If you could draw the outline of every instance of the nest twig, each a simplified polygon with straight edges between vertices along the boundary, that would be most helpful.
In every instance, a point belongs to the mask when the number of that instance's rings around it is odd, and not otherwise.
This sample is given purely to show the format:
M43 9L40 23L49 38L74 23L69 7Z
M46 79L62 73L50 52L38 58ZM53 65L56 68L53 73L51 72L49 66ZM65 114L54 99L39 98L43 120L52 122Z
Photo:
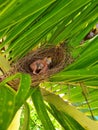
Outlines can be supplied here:
M27 73L31 75L32 81L32 86L36 86L37 85L41 82L48 79L50 76L60 71L65 67L72 62L72 59L67 49L67 47L57 46L53 46L55 47L44 48L40 48L35 51L32 51L24 57L19 60L12 68L7 75L8 76L14 74L18 72ZM35 75L33 74L31 69L30 68L30 64L39 59L43 59L45 57L50 57L52 58L52 62L50 67L47 71L46 73L42 74ZM14 81L10 82L11 86L15 85L14 86L15 90L17 87L17 83L18 83L17 81L15 82L16 81L12 82Z

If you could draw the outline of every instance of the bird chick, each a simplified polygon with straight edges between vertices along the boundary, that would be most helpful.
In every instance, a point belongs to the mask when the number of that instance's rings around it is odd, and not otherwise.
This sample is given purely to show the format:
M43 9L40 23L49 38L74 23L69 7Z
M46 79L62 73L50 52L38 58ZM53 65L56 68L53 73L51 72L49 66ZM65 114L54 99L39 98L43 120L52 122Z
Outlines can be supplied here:
M49 65L50 65L52 61L51 57L47 58L46 56L44 59L40 60L40 59L36 61L31 64L30 65L31 70L32 68L33 74L38 75L36 74L47 73L45 72L49 69Z

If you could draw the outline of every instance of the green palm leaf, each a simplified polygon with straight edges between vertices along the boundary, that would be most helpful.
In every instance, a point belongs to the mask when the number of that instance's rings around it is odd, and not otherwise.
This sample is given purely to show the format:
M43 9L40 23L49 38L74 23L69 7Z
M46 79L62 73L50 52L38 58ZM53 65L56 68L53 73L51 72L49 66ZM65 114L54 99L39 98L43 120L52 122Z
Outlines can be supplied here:
M15 63L24 56L30 51L39 47L41 48L49 46L59 45L63 42L70 52L74 60L71 64L66 67L61 71L51 76L48 80L48 82L45 82L38 85L41 87L36 90L34 88L30 89L30 77L25 74L16 74L19 79L20 77L20 86L17 92L13 93L12 89L9 89L10 86L5 86L6 82L15 78L15 76L9 77L3 81L0 85L0 107L2 108L2 112L3 116L1 118L5 120L5 114L9 116L9 118L5 125L0 126L0 128L5 129L7 128L12 119L13 115L20 107L26 100L32 94L32 100L45 129L55 129L47 113L47 109L60 124L62 128L70 130L79 128L82 129L93 130L91 129L97 130L98 128L96 121L92 120L92 115L97 121L98 117L98 103L97 99L98 75L98 40L98 34L93 38L89 40L85 41L81 44L84 38L92 29L98 22L98 0L82 0L78 2L75 0L61 0L36 0L31 1L23 0L3 0L5 1L0 0L0 38L7 37L0 45L0 67L3 73L8 72L11 67L9 64ZM13 105L11 109L10 115L7 110L4 114L3 109L7 106L8 100L12 100ZM5 102L5 106L1 102L2 96ZM28 114L25 116L29 118L29 107L26 113ZM25 130L29 126L27 120L26 126L24 125ZM45 106L44 100L48 103L48 107ZM35 93L31 94L34 89ZM7 101L6 96L9 96ZM4 52L1 52L3 48ZM58 97L62 95L62 98ZM67 103L64 101L67 100Z

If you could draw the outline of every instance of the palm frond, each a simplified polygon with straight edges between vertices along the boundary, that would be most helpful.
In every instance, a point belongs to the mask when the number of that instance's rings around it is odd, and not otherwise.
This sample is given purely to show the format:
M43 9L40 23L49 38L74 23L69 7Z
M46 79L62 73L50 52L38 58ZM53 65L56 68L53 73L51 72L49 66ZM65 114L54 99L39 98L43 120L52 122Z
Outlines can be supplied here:
M3 72L9 71L10 66L9 64L15 63L21 58L26 55L30 51L36 49L40 46L40 48L51 45L50 47L56 45L57 47L61 43L68 47L70 53L74 60L73 62L58 73L50 76L48 82L41 83L39 88L33 89L35 88L30 89L30 85L31 81L29 76L25 74L17 74L13 76L9 77L0 83L0 105L2 109L0 116L0 123L1 129L6 129L10 123L14 115L28 97L32 95L32 99L38 114L42 122L45 129L55 129L49 116L47 113L47 109L60 124L63 128L68 130L81 128L79 129L98 130L98 124L93 120L98 118L98 103L97 99L98 91L97 93L98 81L98 43L98 35L92 38L85 41L84 39L87 34L91 31L98 22L98 0L82 0L78 2L75 0L44 0L35 0L31 1L23 0L3 0L5 1L0 0L0 37L5 39L0 45L0 67ZM7 83L17 78L20 79L18 92L14 92ZM48 103L48 107L45 106L43 99ZM92 120L90 119L93 114L94 119ZM9 117L6 121L6 114ZM2 99L5 102L2 105ZM4 52L1 51L4 48ZM11 111L9 114L8 110ZM33 90L35 92L32 94ZM28 128L28 121L27 126Z

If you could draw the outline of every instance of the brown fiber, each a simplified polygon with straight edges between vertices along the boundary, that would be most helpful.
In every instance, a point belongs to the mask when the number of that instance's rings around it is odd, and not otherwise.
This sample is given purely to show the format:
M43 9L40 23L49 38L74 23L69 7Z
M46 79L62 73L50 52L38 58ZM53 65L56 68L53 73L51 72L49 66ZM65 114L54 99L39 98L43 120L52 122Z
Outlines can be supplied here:
M41 82L45 80L48 80L49 77L54 74L60 71L64 68L73 61L72 60L72 59L68 51L67 47L65 47L61 45L61 46L48 47L40 48L34 51L32 51L24 57L22 58L14 65L13 66L12 68L7 75L8 76L16 73L17 72L27 73L31 75L32 81L32 86L36 86L37 85ZM46 73L42 74L35 75L33 74L31 69L30 68L30 64L35 61L39 59L43 59L45 57L50 57L52 58L52 62L50 67ZM14 83L14 87L15 85L16 87L16 83L17 81L13 83L12 81L12 87L13 85ZM15 87L13 88L17 89ZM10 83L11 85L11 82Z

